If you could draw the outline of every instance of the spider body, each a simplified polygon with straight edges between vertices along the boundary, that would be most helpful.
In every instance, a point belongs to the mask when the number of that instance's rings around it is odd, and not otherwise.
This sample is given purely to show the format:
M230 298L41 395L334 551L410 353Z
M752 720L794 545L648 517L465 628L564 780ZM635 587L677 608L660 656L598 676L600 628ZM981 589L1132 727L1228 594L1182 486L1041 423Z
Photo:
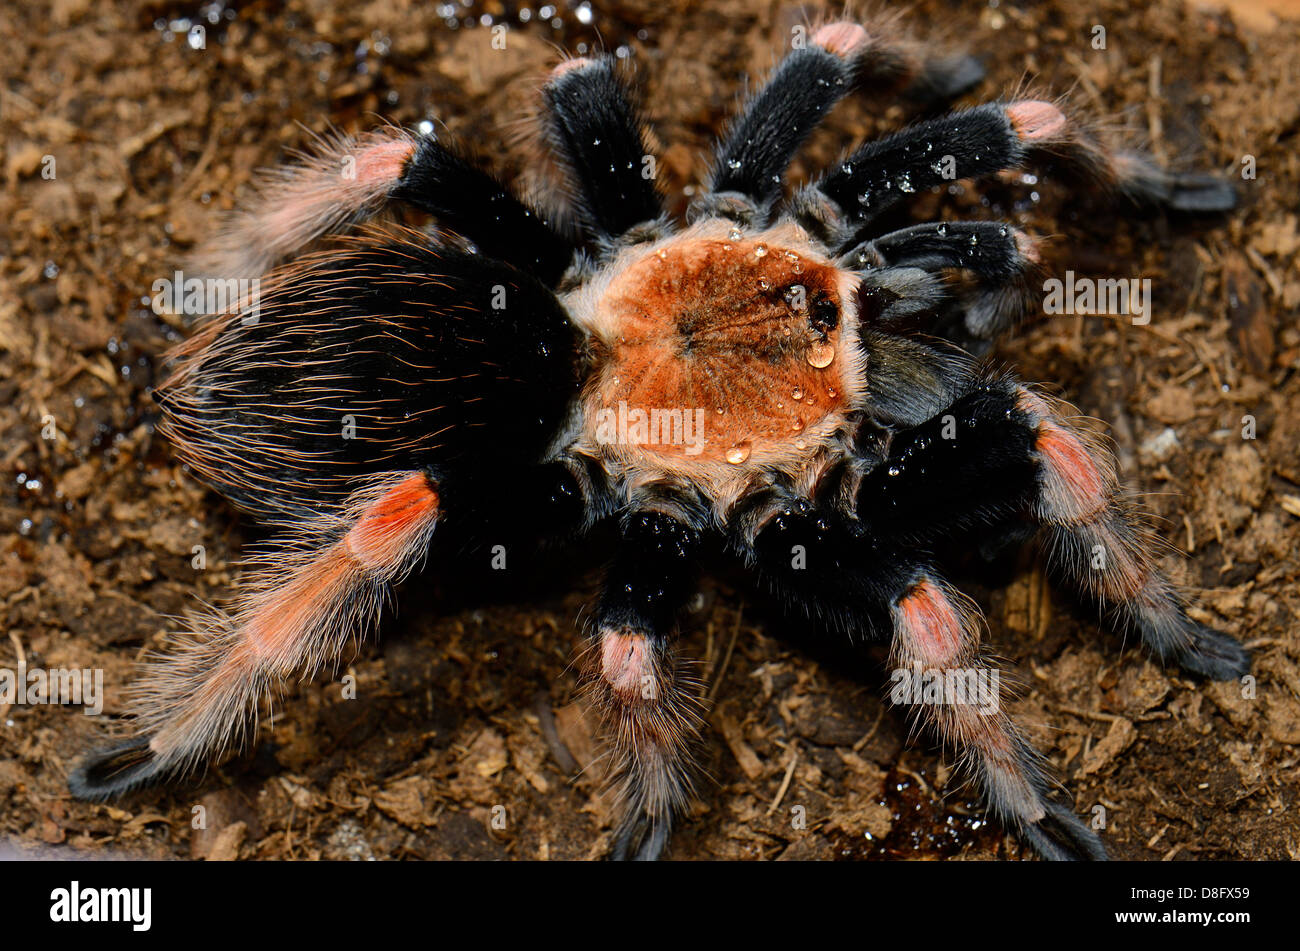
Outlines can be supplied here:
M1119 491L1110 452L1060 404L975 357L1025 312L1041 262L1033 239L1000 222L930 222L890 231L881 220L918 192L1052 156L1087 182L1144 206L1208 212L1233 206L1232 189L1208 176L1170 174L1137 153L1112 150L1046 101L993 103L927 121L857 149L826 175L782 199L783 170L818 120L849 91L900 90L924 102L948 100L981 78L968 57L928 57L911 41L844 21L823 26L777 67L718 145L712 178L680 226L663 212L635 109L610 59L565 61L542 86L547 144L567 182L562 214L531 207L436 140L392 131L341 142L272 183L210 249L215 274L266 276L257 306L215 318L180 350L174 375L157 390L166 432L190 470L279 533L249 561L234 603L204 615L148 666L136 689L134 736L85 760L69 781L77 796L102 799L195 768L242 737L264 691L282 677L313 672L374 625L391 585L418 567L430 547L469 552L526 534L558 542L616 520L620 536L590 626L584 676L610 741L612 773L625 802L613 854L654 859L695 790L693 755L703 728L701 692L676 644L676 616L692 595L702 545L717 540L767 588L834 631L890 639L894 669L941 675L991 675L976 608L941 576L936 550L946 542L1035 535L1048 565L1163 660L1216 679L1245 674L1250 658L1237 642L1188 618L1183 599L1154 563L1147 534ZM1099 837L1052 797L1039 759L997 699L945 696L912 711L961 753L993 813L1046 858L1105 857ZM395 203L429 213L443 230L368 229L308 254L314 240L347 228Z
M790 226L745 237L733 223L711 221L645 248L637 248L564 301L573 320L586 331L591 370L578 449L605 459L610 469L634 481L687 480L699 489L720 517L763 472L776 469L797 480L842 441L864 378L852 310L857 278L833 266L799 228ZM619 414L640 412L644 433L630 432ZM851 318L841 323L840 312L849 306ZM693 423L693 440L683 438Z

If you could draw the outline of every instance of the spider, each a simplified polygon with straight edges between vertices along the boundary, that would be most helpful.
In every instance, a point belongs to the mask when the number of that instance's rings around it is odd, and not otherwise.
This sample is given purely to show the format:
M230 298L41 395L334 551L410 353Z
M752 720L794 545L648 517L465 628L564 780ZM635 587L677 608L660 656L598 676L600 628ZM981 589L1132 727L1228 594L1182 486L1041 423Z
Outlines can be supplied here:
M978 611L939 571L944 543L1034 536L1049 567L1161 659L1212 679L1244 676L1250 655L1233 639L1189 618L1184 599L1157 567L1139 514L1120 493L1111 452L1059 402L976 356L1026 312L1042 274L1035 239L998 221L931 221L891 231L885 223L912 197L957 179L981 179L1045 158L1139 206L1208 213L1234 206L1232 187L1206 175L1169 173L1140 153L1113 149L1051 102L1013 98L933 118L859 147L822 177L786 193L784 170L830 108L852 91L897 92L936 105L972 88L984 74L969 56L928 56L912 41L849 21L825 22L787 53L716 146L711 178L680 223L665 212L633 97L614 60L600 55L563 60L543 83L541 124L564 200L532 207L434 137L389 129L338 141L274 181L213 246L214 274L266 277L258 302L212 319L178 350L175 371L156 391L164 431L191 472L278 533L251 558L231 607L209 610L149 662L135 690L132 737L83 760L69 780L75 796L99 800L190 771L248 735L260 698L275 681L312 673L373 626L392 586L418 567L429 550L481 551L501 537L573 542L604 522L619 534L587 635L583 674L604 729L622 805L612 856L657 859L699 784L693 754L702 741L703 701L675 636L707 543L738 559L762 586L838 633L890 638L892 667L932 675L990 675ZM1101 838L1054 796L1041 759L1003 708L942 692L911 709L960 755L995 816L1044 859L1105 858ZM404 205L432 216L436 230L362 222Z

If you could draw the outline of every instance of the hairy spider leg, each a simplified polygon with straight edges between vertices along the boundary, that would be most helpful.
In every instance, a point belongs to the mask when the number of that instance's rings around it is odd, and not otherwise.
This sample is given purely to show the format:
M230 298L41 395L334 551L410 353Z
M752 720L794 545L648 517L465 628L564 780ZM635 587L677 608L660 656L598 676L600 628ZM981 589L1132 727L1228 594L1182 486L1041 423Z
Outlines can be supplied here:
M1154 562L1155 541L1119 493L1112 457L1101 441L1069 419L1063 407L1011 378L985 378L929 421L894 435L887 456L866 473L857 489L856 511L872 533L920 546L955 532L1027 515L1040 527L1039 539L1050 566L1067 582L1112 612L1120 630L1133 628L1156 657L1217 680L1242 676L1249 670L1249 654L1235 640L1187 617L1185 602Z
M851 635L880 632L891 636L891 700L902 704L946 746L951 747L1000 820L1046 859L1106 858L1099 838L1066 807L1049 799L1050 785L1037 755L1007 713L1001 673L980 648L981 619L977 608L931 569L922 555L878 536L849 529L841 516L775 491L752 501L749 515L737 521L730 542L768 588L814 620Z
M1229 182L1204 174L1179 174L1160 168L1148 157L1136 151L1113 150L1079 123L1070 121L1057 105L1033 99L1007 103L991 103L913 125L889 137L863 144L827 176L803 189L792 201L791 212L804 226L834 248L848 248L884 214L913 195L961 179L979 179L1049 155L1059 159L1063 167L1089 182L1138 203L1191 212L1216 212L1234 207L1237 198Z
M152 654L131 693L136 737L124 744L86 758L69 777L69 787L78 798L97 799L119 794L149 782L188 772L245 738L258 703L271 685L298 672L308 677L376 624L388 588L423 560L441 512L436 485L423 472L392 473L357 491L340 511L322 516L281 538L249 562L241 579L240 593L230 610L208 610L186 631L175 636L165 653Z
M342 232L382 211L392 202L407 203L433 216L441 227L459 233L476 244L483 253L527 271L548 285L555 285L572 257L573 246L550 226L537 211L520 201L502 184L438 142L433 133L416 136L391 127L354 137L342 136L318 140L316 150L294 165L271 171L198 257L205 271L221 277L260 277L276 264L297 254L322 236Z
M608 774L623 809L612 852L614 859L657 859L666 845L675 818L687 807L695 792L695 762L703 720L700 684L675 644L676 616L694 591L700 533L691 518L659 509L630 509L622 517L622 536L614 559L608 569L583 664L589 700L598 713L609 756Z
M551 147L571 176L570 189L575 200L575 208L584 226L603 239L616 239L635 227L658 221L664 212L656 183L656 163L643 137L643 123L616 68L616 60L608 56L568 59L555 68L543 88L542 95L547 109L546 126Z
M927 102L949 99L977 83L984 72L974 59L963 55L925 59L918 45L899 32L891 18L882 17L865 27L850 21L831 21L812 30L772 71L763 86L749 98L739 116L717 144L707 193L693 204L689 217L724 216L746 224L765 225L782 191L782 178L799 147L835 104L856 88L880 94L903 86L905 94Z

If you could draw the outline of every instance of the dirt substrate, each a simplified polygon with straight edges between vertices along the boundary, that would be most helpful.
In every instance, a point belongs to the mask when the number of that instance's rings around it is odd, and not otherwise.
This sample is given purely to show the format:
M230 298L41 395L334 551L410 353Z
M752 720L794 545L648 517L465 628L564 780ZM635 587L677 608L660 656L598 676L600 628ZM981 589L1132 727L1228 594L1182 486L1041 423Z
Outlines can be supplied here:
M561 10L550 24L513 3L255 1L241 6L12 0L0 8L3 156L0 160L0 549L0 666L102 668L108 716L119 714L132 663L175 616L229 589L238 552L258 531L170 461L148 393L183 326L145 306L153 280L168 276L261 167L278 163L316 131L435 121L502 175L516 179L528 160L515 133L558 46L581 52L597 38L637 66L669 194L700 185L710 139L754 73L768 66L802 16L795 4L724 0L706 5L640 0ZM1047 583L1033 558L965 571L964 584L988 614L992 643L1023 686L1017 711L1084 816L1104 809L1106 843L1121 858L1284 858L1300 856L1300 646L1296 581L1300 518L1299 233L1300 28L1257 15L1249 28L1183 3L1073 2L966 4L921 0L909 21L923 35L937 28L985 57L990 77L968 104L1013 89L1028 75L1086 109L1123 116L1161 158L1238 177L1241 211L1209 223L1125 215L1046 176L920 200L918 215L1001 216L1047 236L1052 273L1151 278L1155 313L1147 327L1099 317L1040 319L995 355L1111 425L1126 482L1145 495L1172 550L1165 567L1200 595L1195 615L1245 640L1256 652L1257 688L1199 683L1149 661ZM432 571L400 592L398 615L337 674L291 687L262 723L256 748L190 784L99 806L70 800L64 782L76 754L101 734L104 720L54 706L0 706L0 832L17 850L212 858L565 858L599 856L609 844L609 811L570 664L605 549L593 543L572 559L502 585ZM672 844L674 858L986 858L1019 856L1018 847L984 819L943 758L882 702L881 649L838 650L750 593L740 572L713 571L682 635L709 678L711 709L702 803ZM858 137L900 126L911 114L890 102L843 106L796 162L797 179L822 168ZM493 49L491 24L509 24L507 49ZM342 699L342 675L355 675L357 699ZM206 829L191 828L195 805L205 806ZM1093 49L1094 25L1106 27L1106 49ZM202 50L185 30L206 23ZM1239 180L1247 154L1257 177Z

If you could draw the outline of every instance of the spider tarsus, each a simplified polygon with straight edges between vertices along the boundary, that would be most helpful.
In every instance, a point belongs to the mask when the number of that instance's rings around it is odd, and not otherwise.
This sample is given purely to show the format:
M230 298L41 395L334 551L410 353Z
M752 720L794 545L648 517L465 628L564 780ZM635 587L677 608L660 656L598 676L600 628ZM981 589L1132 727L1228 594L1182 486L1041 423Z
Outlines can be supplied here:
M1082 821L1068 807L1044 798L1042 803L1048 814L1036 822L1021 824L1018 837L1043 859L1053 861L1106 861L1109 857L1100 837Z
M69 774L67 784L70 792L77 799L95 802L106 801L159 781L162 777L159 773L162 763L150 748L150 737L143 736L90 753L79 761Z
M1198 622L1189 622L1191 626L1190 634L1191 646L1177 653L1174 659L1187 671L1217 681L1224 681L1238 679L1249 674L1251 669L1251 652L1234 638Z
M653 818L643 813L637 813L624 819L620 824L608 857L611 861L658 861L665 851L671 834L672 824L668 818Z

